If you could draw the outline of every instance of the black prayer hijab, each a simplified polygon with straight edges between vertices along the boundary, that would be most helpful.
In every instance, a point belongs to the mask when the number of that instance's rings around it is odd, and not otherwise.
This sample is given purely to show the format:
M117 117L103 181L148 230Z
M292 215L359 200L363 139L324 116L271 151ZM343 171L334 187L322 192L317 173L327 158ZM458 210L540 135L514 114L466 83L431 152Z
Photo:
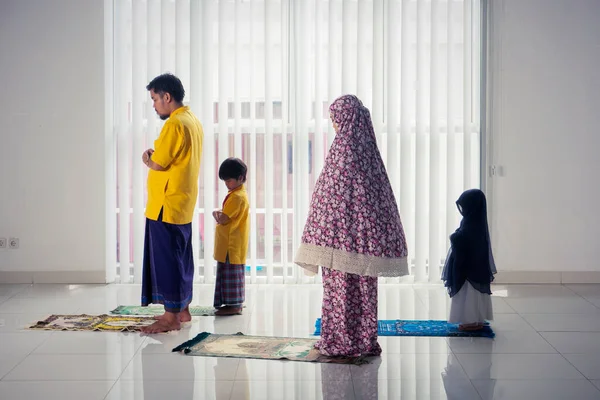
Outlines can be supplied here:
M477 290L482 293L491 294L490 284L494 279L493 275L497 272L492 252L487 219L487 208L485 194L480 189L471 189L462 193L456 203L459 211L463 217L459 227L450 237L451 247L443 271L442 276L451 298L457 293L467 280Z

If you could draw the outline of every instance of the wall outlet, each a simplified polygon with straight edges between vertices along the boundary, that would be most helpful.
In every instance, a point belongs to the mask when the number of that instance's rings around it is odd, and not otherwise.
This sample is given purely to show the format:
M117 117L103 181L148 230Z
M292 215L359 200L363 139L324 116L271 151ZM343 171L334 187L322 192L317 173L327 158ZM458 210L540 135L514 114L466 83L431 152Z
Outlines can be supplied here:
M19 247L19 238L9 238L9 240L8 245L10 249L18 249Z
M7 248L7 239L5 238L0 238L0 249L4 249Z

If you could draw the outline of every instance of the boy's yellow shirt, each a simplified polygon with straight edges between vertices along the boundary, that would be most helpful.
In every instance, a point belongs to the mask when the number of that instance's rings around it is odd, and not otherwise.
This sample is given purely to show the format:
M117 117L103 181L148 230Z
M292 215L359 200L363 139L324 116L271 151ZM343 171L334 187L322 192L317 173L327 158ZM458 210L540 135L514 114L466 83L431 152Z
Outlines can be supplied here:
M167 170L157 171L150 169L147 182L148 190L148 197L145 214L148 219L157 220L162 207L163 210L162 221L173 224L186 224L192 222L198 191L198 180L203 144L203 130L199 121L186 105L172 112L169 118L165 123L158 138L154 142L154 152L150 159Z
M230 221L226 224L217 224L215 231L215 236L214 259L219 262L225 263L228 255L230 264L245 264L246 262L250 228L249 213L250 208L247 194L244 184L230 191L225 199L222 212L229 217Z

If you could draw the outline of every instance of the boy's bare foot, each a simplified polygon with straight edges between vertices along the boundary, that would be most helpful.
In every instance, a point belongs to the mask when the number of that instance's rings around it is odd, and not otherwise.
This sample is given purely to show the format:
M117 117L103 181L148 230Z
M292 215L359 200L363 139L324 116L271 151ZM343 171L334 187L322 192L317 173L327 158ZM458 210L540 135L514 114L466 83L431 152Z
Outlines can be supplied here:
M166 312L162 317L152 324L141 328L141 332L148 334L167 332L174 330L181 330L181 324L177 314L173 313Z
M220 308L215 312L216 317L217 316L224 316L237 315L241 315L242 313L242 306L225 306Z

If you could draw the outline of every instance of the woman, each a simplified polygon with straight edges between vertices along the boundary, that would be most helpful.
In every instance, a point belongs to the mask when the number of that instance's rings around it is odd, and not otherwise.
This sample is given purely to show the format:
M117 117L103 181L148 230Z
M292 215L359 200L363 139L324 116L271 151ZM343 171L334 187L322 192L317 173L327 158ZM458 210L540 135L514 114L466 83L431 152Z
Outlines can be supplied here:
M355 95L345 95L334 101L330 107L331 118L336 134L320 176L315 186L308 218L295 262L312 274L318 273L318 266L322 266L323 284L323 294L321 340L315 346L323 355L354 357L380 355L381 349L377 341L377 276L397 277L408 274L406 240L392 189L378 149L369 111Z

